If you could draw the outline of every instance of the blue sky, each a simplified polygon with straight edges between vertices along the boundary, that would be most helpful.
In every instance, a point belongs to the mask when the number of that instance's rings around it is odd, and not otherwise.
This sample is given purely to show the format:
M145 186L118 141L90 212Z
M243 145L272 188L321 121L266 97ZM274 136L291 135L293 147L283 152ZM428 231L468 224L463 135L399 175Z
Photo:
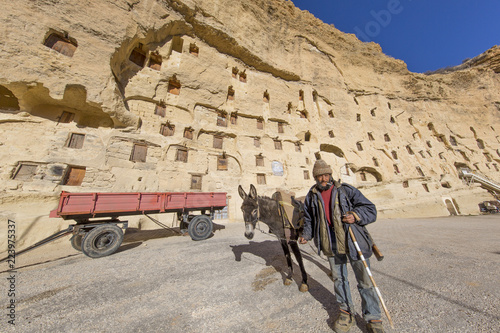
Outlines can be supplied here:
M380 44L384 53L398 59L403 59L407 63L409 71L422 73L427 71L461 64L464 59L474 57L495 45L500 45L500 0L291 0L297 7L310 12L325 23L334 24L336 28L344 32L355 33L361 41L373 41Z

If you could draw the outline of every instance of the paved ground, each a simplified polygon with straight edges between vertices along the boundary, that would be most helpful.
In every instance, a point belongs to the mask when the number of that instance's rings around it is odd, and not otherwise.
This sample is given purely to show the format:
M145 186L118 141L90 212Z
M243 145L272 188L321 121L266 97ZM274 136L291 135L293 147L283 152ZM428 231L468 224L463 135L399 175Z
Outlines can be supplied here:
M127 235L127 241L115 255L98 259L91 259L72 249L68 241L47 245L17 258L15 332L256 332L330 332L338 311L333 301L333 285L327 274L327 262L316 255L309 245L302 245L311 290L305 294L298 291L299 274L296 266L296 283L284 287L282 272L286 266L278 242L270 236L260 233L250 242L243 235L243 223L222 224L211 239L198 242L162 231L143 231ZM423 219L381 220L368 227L386 258L380 262L372 261L372 270L394 322L395 329L390 329L384 317L387 332L500 332L500 216ZM7 321L9 287L7 265L3 262L0 266L1 332L14 331ZM351 332L366 332L363 320L359 317ZM354 287L353 294L359 311L360 300Z

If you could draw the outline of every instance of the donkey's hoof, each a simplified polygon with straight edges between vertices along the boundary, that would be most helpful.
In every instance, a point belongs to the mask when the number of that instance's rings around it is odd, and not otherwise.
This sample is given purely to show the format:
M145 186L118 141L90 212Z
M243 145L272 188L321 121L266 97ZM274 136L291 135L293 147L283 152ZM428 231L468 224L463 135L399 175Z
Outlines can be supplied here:
M303 283L303 285L302 283L299 289L300 292L307 292L309 289L307 284Z
M284 285L291 285L293 281L291 280L293 279L286 278L284 281Z

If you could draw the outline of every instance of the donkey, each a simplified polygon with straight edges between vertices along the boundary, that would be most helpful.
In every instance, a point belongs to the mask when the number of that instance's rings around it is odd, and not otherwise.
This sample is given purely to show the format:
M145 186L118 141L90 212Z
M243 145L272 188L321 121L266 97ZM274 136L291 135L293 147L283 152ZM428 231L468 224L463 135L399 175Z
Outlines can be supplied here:
M280 210L277 201L271 198L261 196L257 196L257 190L252 183L248 196L240 185L238 189L240 197L244 200L241 207L243 213L245 224L245 236L249 239L253 238L257 221L261 221L267 225L272 233L277 236L280 241L282 247L285 255L289 270L284 282L285 285L290 285L292 281L293 270L290 252L288 244L292 250L299 265L302 276L302 282L299 289L302 293L308 291L307 274L304 267L301 253L297 243L298 233L294 228L285 228L284 221L280 216ZM303 203L292 197L292 204L294 207L294 221L303 218Z

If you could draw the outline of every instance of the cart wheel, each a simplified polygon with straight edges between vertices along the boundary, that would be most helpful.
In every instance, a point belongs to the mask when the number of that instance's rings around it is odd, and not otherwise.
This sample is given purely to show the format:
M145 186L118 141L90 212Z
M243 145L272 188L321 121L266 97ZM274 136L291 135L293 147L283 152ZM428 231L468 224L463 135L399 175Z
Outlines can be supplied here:
M203 240L207 238L211 235L213 229L213 225L211 220L208 216L204 215L198 215L193 218L190 222L188 226L188 232L192 239L197 241L199 240Z
M106 224L94 228L85 235L83 239L82 246L82 250L84 254L92 258L96 258L103 257L109 255L113 253L118 249L121 244L123 240L123 232L121 228L115 225L111 224Z
M73 248L78 251L82 251L82 241L85 234L76 234L71 237L70 241Z

